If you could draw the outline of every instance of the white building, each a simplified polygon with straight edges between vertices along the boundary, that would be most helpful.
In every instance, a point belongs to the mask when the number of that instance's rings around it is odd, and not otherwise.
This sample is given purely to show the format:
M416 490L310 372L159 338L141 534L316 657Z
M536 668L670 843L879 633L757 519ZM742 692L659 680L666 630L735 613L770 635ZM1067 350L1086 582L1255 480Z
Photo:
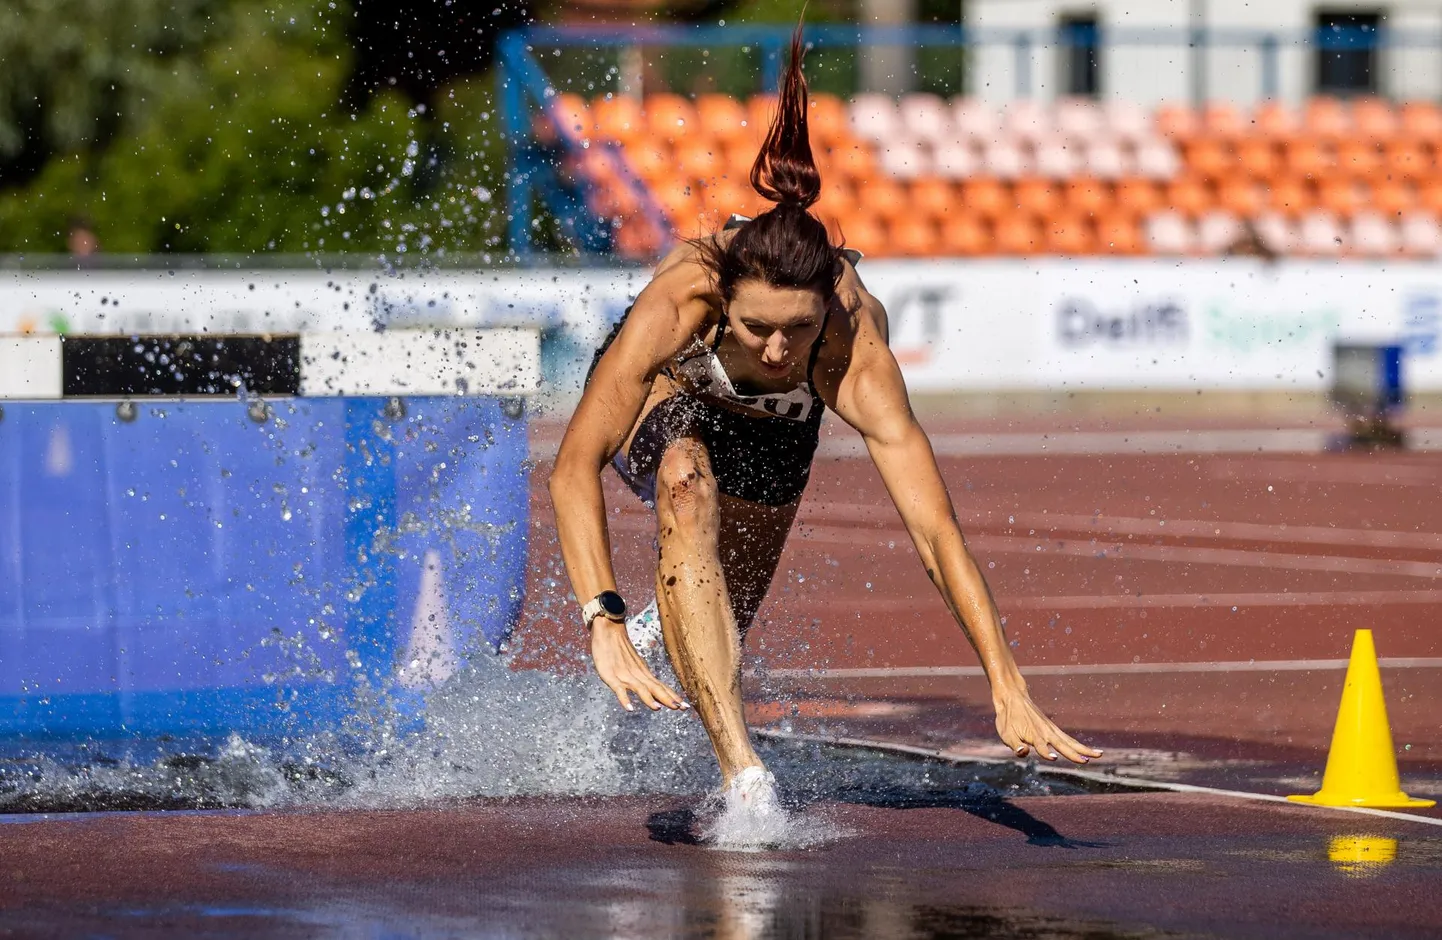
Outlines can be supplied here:
M1271 96L1294 103L1312 94L1378 94L1397 99L1442 99L1442 0L1396 0L1392 3L1294 0L968 0L963 5L964 22L988 41L971 53L967 89L984 99L1007 100L1024 94L1047 99L1066 94L1088 94L1152 104L1170 101L1227 100L1247 105ZM1377 35L1379 46L1320 51L1311 41L1320 27L1343 28L1337 36ZM1188 30L1207 30L1212 41L1204 50L1188 48ZM1074 43L1056 44L1058 30L1074 38ZM1269 51L1262 35L1270 33L1276 44Z

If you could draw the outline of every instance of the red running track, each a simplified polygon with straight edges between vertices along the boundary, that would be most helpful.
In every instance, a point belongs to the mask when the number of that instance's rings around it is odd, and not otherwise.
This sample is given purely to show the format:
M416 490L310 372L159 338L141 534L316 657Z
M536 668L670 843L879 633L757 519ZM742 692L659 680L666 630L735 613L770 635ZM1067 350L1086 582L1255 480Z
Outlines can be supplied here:
M1346 659L1354 629L1372 628L1383 660L1442 657L1442 500L1442 453L1200 455L1105 454L943 457L939 459L969 545L988 576L1018 661L1034 677L1072 670L1089 680L1031 678L1034 695L1068 711L1068 726L1106 733L1201 734L1324 748L1331 730L1342 672L1297 671L1302 661ZM866 459L819 459L775 583L747 644L753 666L767 670L836 669L826 693L962 698L985 710L984 686L965 692L961 678L941 690L915 672L977 665L975 657L930 584L873 467ZM526 663L577 666L582 638L559 559L542 461L534 478L532 560L527 613L520 635ZM654 557L651 514L607 471L606 488L620 588L637 606L649 599ZM1395 736L1419 746L1405 757L1442 757L1434 716L1442 705L1442 667L1386 671ZM847 672L899 670L890 684ZM1085 669L1099 664L1141 670L1137 675ZM1233 664L1195 667L1216 672L1176 673L1175 664ZM1272 660L1290 664L1292 671L1269 672ZM1251 680L1237 672L1264 666Z

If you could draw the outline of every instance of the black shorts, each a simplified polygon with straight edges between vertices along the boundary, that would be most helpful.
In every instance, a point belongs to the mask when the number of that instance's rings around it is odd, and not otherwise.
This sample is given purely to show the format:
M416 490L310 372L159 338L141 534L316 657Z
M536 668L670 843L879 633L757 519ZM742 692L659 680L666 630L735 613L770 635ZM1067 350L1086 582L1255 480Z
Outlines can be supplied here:
M642 421L627 453L618 453L612 464L626 483L642 500L654 504L657 470L669 444L682 437L697 437L705 444L720 493L739 499L771 506L786 505L798 499L804 491L818 442L823 407L816 407L805 422L770 416L753 417L681 392L655 406Z

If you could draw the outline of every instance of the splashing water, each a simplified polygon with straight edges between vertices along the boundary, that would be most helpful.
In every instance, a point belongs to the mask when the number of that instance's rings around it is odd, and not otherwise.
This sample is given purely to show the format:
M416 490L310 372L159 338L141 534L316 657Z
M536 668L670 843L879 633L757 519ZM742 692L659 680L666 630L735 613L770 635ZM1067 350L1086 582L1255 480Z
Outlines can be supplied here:
M717 788L720 777L703 727L693 712L621 711L610 692L591 675L562 676L512 668L508 658L486 653L458 661L456 670L417 707L375 696L357 706L357 716L346 731L258 744L233 733L218 747L213 739L98 741L0 746L0 813L233 808L404 808L464 799L525 796L700 795ZM761 741L757 749L781 785L765 774L759 787L712 792L686 820L687 837L726 850L802 849L846 836L815 804L840 800L885 805L955 805L1011 795L1067 792L1064 785L1042 781L1020 767L988 768L906 759L823 745ZM654 625L638 622L637 642L661 682L675 682Z

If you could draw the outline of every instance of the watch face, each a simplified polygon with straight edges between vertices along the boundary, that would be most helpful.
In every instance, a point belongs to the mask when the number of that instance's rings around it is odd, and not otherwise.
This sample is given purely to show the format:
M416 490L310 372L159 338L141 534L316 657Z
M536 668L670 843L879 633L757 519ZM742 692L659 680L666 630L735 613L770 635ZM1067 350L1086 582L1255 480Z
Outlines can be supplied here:
M627 608L623 599L617 592L608 591L600 593L599 598L602 609L608 616L617 617L623 616Z

